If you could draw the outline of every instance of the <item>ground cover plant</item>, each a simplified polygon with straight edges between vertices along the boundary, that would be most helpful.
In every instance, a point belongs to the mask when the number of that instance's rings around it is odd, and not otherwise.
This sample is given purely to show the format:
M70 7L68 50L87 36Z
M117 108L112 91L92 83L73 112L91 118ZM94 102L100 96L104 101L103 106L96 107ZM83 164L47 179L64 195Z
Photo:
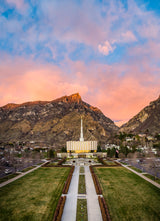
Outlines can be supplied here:
M86 194L86 190L85 181L85 175L79 175L79 180L78 193L81 194Z
M109 209L110 217L111 215L111 220L115 221L124 220L131 220L135 221L139 220L152 221L152 220L156 221L160 220L160 189L159 189L135 174L125 168L121 167L107 168L98 167L94 169L99 179L102 189L104 197Z
M71 168L67 167L63 168L59 167L42 167L9 184L0 189L0 221L13 220L19 221L22 220L38 221L42 220L45 221L53 220L53 215L59 199L61 195L63 187L68 175Z
M77 208L76 221L87 221L88 220L87 211L87 200L85 199L77 199Z

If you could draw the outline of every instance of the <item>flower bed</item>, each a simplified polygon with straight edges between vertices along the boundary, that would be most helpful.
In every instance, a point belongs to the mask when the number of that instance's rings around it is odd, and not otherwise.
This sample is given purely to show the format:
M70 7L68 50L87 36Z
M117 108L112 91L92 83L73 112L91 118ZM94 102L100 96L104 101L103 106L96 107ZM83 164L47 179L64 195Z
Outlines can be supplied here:
M104 221L111 221L110 214L109 216L109 211L105 201L103 197L98 196L98 199L100 207L103 220Z
M61 196L59 200L58 204L56 208L54 216L53 221L60 221L62 216L63 211L65 202L66 200L66 196Z

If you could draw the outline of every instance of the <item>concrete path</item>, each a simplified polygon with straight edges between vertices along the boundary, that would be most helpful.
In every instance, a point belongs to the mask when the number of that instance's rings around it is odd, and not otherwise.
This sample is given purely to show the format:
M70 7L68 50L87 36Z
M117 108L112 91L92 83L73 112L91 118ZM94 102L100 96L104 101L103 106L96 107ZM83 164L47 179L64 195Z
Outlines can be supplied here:
M88 221L102 221L102 217L100 208L98 200L98 197L96 193L95 188L93 181L92 176L89 169L89 166L85 166L85 175L86 183L87 199L87 205L88 217Z
M131 171L139 176L152 184L157 187L160 188L160 184L159 184L156 182L148 178L142 174L137 172L137 171L134 170L127 166L128 165L121 164L121 165Z
M88 217L88 221L102 221L102 217L99 205L98 198L98 197L96 193L95 188L91 174L89 168L89 166L84 166L85 170L86 191L86 194L78 194L78 190L79 174L79 166L75 166L75 168L71 182L67 196L63 212L62 219L60 220L65 221L76 221L77 200L79 198L87 199L87 207Z
M75 221L76 219L77 202L78 187L79 177L79 166L75 166L75 168L74 172L72 176L72 178L69 189L66 200L61 221Z
M26 172L22 173L21 174L16 176L16 177L10 179L0 184L0 188L18 179L33 171L41 167L42 166L44 166L42 165L46 163L45 161L43 164L39 165L32 169Z

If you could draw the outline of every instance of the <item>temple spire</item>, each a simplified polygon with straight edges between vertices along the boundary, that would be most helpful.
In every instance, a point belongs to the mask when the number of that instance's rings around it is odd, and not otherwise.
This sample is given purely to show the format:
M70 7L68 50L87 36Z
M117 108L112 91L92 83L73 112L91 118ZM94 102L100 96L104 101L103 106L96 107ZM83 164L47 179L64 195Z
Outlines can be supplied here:
M80 137L80 141L84 141L83 134L83 120L81 115L81 130Z

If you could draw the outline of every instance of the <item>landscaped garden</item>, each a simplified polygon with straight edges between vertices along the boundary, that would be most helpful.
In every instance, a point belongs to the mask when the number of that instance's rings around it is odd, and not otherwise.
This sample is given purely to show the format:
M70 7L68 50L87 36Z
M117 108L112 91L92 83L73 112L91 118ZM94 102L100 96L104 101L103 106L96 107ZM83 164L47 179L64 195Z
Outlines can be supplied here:
M86 190L85 181L85 175L79 175L79 180L78 193L81 194L86 194Z
M61 195L63 187L69 173L70 169L69 167L42 167L9 184L0 189L1 194L0 195L0 221L13 220L28 220L33 221L31 220L37 221L41 220L45 221L53 220L53 216L59 199Z
M104 198L108 205L111 218L113 221L126 220L131 220L135 221L140 220L150 221L152 220L156 221L160 220L160 189L159 189L135 174L125 168L121 167L107 168L98 167L94 169L99 179L102 189Z
M85 199L77 199L77 208L76 221L87 221L88 220L87 211L87 200Z
M84 172L84 167L80 167L80 173L84 173L85 171Z

